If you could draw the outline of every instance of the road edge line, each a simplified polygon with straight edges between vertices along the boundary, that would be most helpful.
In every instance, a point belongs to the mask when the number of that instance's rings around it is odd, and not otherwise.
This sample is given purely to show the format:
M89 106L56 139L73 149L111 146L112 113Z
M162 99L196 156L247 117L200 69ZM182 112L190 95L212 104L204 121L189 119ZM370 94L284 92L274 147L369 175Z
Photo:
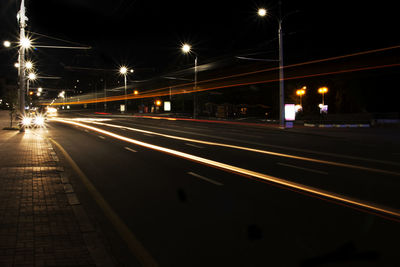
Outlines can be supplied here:
M126 242L131 252L136 256L138 260L143 266L148 267L158 267L159 265L146 249L145 249L141 243L122 220L114 211L108 203L79 167L76 163L60 144L51 138L49 136L48 138L61 152L69 163L72 168L78 175L81 180L97 204L101 209L105 215L110 221L112 223L122 239Z

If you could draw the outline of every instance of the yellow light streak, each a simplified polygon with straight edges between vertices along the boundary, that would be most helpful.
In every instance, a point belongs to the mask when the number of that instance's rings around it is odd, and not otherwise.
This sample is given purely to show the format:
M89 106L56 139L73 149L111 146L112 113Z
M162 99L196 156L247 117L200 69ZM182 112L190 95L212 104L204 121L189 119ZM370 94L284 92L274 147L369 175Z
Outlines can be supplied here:
M360 208L366 209L375 213L395 217L398 221L400 218L400 211L371 203L335 193L309 186L268 175L219 162L171 149L147 143L126 137L104 130L77 122L54 118L50 120L64 123L79 126L123 141L144 147L189 160L231 172L241 175L253 177L261 180L285 187L314 195L354 206Z
M341 167L356 169L373 172L381 173L389 175L400 176L400 173L384 170L355 165L345 163L323 160L306 157L299 156L287 154L264 150L246 147L214 142L200 140L182 137L164 134L130 127L111 124L106 123L102 123L97 121L85 119L81 119L81 121L109 127L118 128L122 128L133 131L149 134L156 135L168 138L190 142L198 143L207 145L225 147L235 149L242 150L264 154L267 154L273 156L289 158L323 164ZM158 117L154 117L158 119Z

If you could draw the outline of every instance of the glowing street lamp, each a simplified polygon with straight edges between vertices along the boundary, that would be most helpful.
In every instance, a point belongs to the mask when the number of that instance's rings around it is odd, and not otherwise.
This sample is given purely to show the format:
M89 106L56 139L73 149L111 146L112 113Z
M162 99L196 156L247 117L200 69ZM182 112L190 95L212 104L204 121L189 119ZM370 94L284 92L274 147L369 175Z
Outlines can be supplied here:
M318 89L318 93L322 94L322 105L324 105L324 94L328 92L328 88L326 87L321 87Z
M297 94L300 98L300 106L302 106L302 96L305 94L306 86L304 86L300 89L296 90L296 96Z
M122 66L119 71L122 76L123 74L124 78L124 85L125 101L124 100L125 107L125 111L127 111L127 76L128 68L124 66Z
M29 70L33 68L33 63L30 61L26 61L25 64L25 68Z
M4 47L9 48L11 46L11 42L6 40L6 41L3 42Z
M35 73L32 72L28 74L28 79L31 80L35 80L37 77Z
M181 48L182 52L186 54L192 53L195 55L194 68L194 81L193 104L193 118L196 119L197 115L197 100L196 96L197 84L197 67L198 55L192 50L190 45L188 44L183 44Z
M139 94L138 90L134 90L133 94L134 92L134 95L138 95Z
M25 37L24 37L20 39L20 46L25 49L27 49L31 48L31 40L29 38Z
M267 15L267 10L263 8L259 8L258 13L259 16L263 17Z
M31 72L28 74L27 85L27 94L29 97L29 81L34 81L37 77L35 73Z

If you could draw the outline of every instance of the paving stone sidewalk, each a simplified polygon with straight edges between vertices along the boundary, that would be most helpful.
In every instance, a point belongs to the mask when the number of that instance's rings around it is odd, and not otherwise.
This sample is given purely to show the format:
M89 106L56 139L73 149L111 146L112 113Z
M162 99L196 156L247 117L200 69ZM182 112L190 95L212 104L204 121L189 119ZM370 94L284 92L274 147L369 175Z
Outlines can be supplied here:
M63 169L50 141L37 134L45 129L27 130L24 134L17 131L6 131L0 129L0 266L114 266L113 262L106 252L105 247L89 220L84 209L80 204L67 178L63 176Z

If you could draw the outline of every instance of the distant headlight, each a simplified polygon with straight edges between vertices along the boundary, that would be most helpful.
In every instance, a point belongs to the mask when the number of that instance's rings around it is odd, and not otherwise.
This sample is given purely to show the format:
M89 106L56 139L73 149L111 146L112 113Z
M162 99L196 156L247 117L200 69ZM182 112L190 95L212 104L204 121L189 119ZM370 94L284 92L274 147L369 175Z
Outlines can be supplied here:
M22 125L26 127L30 126L32 122L32 118L28 117L23 117L22 120Z

